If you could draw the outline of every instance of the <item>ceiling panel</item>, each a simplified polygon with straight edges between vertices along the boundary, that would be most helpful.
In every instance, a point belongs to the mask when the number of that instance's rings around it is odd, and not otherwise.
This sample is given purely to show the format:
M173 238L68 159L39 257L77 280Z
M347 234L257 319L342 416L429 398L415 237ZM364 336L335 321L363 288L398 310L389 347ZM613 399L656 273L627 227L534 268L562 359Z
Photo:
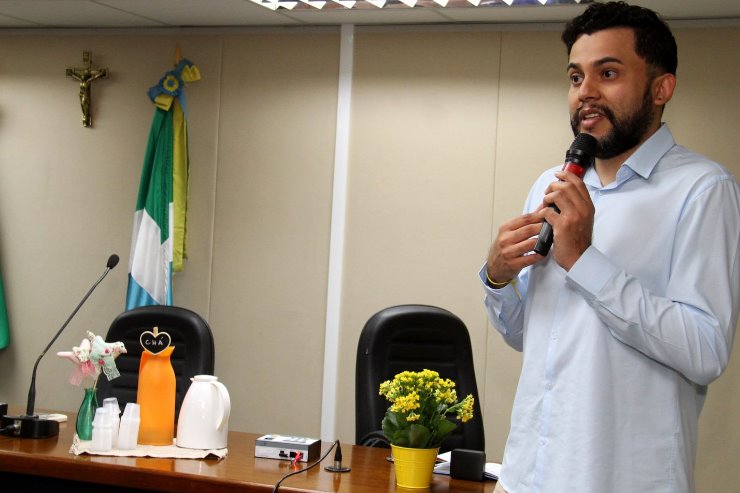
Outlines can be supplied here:
M581 6L571 6L559 5L546 8L542 8L538 6L523 6L508 8L466 8L444 9L444 14L452 20L458 22L514 23L532 22L532 18L537 20L534 22L560 22L574 17L583 11L585 7Z
M374 7L360 10L333 9L329 11L309 10L283 10L273 11L259 6L248 0L0 0L0 28L42 28L46 27L79 28L260 26L364 24L467 23L530 23L563 22L578 14L585 6L550 6L530 5L509 7L505 5L479 8L451 8L378 9ZM634 0L633 3L654 9L667 19L731 19L740 24L740 0Z
M82 26L101 27L151 27L162 26L162 24L147 18L116 9L87 0L0 0L0 14L30 23L37 27L78 27Z
M14 18L6 15L0 14L0 28L18 28L39 27L38 25L32 22L24 20Z
M120 9L156 20L170 26L196 26L200 27L253 25L290 24L299 22L260 6L250 1L238 0L98 0L99 4L113 8Z
M284 15L300 20L303 24L316 25L356 24L365 25L389 24L445 23L451 21L440 12L441 9L396 9L392 11L379 9L343 10L336 9L326 12L315 10L285 11Z
M731 18L740 19L740 0L636 0L628 2L630 3L644 6L660 13L665 19L700 19Z

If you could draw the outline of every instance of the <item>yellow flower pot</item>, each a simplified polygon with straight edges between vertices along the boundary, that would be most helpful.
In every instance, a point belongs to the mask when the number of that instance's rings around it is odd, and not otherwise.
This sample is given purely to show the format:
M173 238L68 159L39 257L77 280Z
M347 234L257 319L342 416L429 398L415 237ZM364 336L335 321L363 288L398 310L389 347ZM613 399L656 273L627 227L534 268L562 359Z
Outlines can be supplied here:
M431 449L426 449L408 448L391 445L396 479L396 483L399 487L410 488L429 488L431 481L434 467L439 448Z

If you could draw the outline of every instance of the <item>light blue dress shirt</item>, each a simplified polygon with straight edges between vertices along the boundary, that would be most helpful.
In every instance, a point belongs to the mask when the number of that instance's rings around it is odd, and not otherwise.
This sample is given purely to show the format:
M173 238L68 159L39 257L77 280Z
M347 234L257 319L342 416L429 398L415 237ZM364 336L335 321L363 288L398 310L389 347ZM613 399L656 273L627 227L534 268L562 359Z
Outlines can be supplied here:
M740 305L740 188L734 177L721 166L676 144L665 124L622 165L614 182L602 187L594 168L583 176L596 210L591 246L567 273L551 257L519 273L518 295L512 285L496 291L485 286L485 266L478 274L486 289L485 304L490 320L509 345L523 352L523 366L512 412L512 421L504 455L501 483L509 493L623 493L688 493L694 491L694 466L697 442L697 422L709 384L727 367ZM546 188L554 179L556 167L542 174L531 190L524 209L531 212L540 204Z

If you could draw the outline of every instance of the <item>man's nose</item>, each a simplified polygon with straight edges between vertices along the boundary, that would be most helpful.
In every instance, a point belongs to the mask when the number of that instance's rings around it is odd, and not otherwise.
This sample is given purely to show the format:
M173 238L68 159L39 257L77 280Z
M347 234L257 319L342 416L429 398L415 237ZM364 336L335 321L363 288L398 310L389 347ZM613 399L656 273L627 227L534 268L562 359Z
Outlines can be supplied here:
M579 100L584 101L598 98L599 93L598 89L598 85L595 80L591 77L585 76L582 81L578 88L578 96Z

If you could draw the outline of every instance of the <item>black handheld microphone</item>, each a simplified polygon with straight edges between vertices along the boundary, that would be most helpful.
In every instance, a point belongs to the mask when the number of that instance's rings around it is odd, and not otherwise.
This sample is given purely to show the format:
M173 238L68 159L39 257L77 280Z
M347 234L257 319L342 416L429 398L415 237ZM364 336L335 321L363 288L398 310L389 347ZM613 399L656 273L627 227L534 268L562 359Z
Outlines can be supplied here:
M113 253L108 259L105 270L101 276L91 287L36 360L32 373L32 377L28 395L26 414L22 416L2 416L1 429L11 429L13 435L25 438L49 438L57 435L59 431L59 423L53 420L41 418L34 414L35 400L35 385L37 368L42 358L61 334L68 324L98 285L119 262L119 256Z
M566 153L565 161L562 170L570 172L582 179L585 174L587 168L593 165L598 143L594 137L585 133L579 133L576 137ZM541 255L546 256L551 248L553 240L553 230L551 225L546 221L544 221L539 234L537 243L534 248L534 252ZM554 204L548 205L559 213L559 209Z

